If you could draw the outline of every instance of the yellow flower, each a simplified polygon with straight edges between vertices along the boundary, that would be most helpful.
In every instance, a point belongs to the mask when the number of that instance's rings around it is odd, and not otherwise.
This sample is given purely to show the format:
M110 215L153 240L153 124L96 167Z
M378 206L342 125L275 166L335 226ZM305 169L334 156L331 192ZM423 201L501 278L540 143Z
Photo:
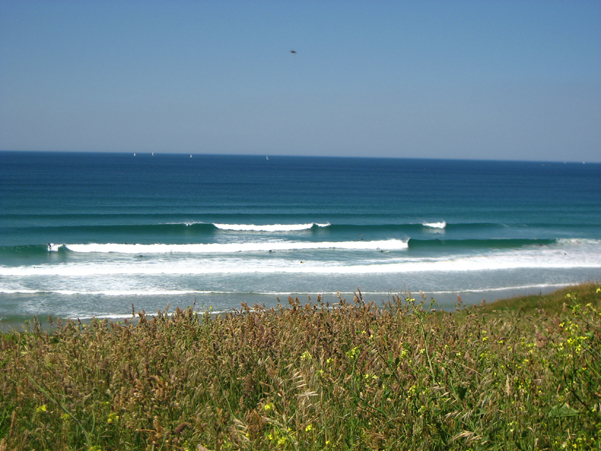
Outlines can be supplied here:
M305 432L309 432L313 429L313 425L311 424L310 424L306 426L305 431Z
M48 405L44 404L40 406L39 405L36 409L36 412L40 413L42 412L46 412L47 410L47 406Z
M360 348L358 347L354 347L354 348L346 352L346 356L350 358L351 360L355 360L357 358L360 353Z
M312 360L312 356L309 351L305 351L301 356L301 360L304 361L308 360Z

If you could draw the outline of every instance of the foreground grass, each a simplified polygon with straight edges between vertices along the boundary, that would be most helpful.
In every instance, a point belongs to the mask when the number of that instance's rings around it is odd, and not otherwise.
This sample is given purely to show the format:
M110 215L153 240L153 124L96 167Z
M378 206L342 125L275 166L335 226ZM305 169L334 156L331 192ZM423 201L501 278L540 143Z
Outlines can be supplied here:
M536 298L536 307L528 308L518 302L467 309L452 314L433 311L409 296L395 297L381 309L357 296L352 303L342 301L332 309L318 301L304 305L290 298L290 306L267 310L257 307L222 316L198 315L189 310L149 318L142 312L135 323L120 324L97 320L88 325L70 322L59 326L50 334L34 326L32 332L0 334L0 449L129 450L340 449L600 449L601 353L601 289L589 284L555 295Z

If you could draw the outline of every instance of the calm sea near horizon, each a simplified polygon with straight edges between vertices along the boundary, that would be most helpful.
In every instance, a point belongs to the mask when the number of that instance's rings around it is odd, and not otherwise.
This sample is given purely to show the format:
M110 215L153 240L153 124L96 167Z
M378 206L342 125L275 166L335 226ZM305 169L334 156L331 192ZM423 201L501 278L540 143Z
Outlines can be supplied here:
M366 300L383 303L394 294L421 291L437 300L442 308L451 308L459 295L469 303L494 300L508 295L547 292L558 287L601 278L601 164L447 160L257 156L127 153L0 152L0 327L17 324L33 316L71 318L129 318L132 306L151 312L195 305L198 310L231 311L242 303L276 305L278 297L285 304L289 296L315 300L318 295L333 304L339 294L351 300L358 287Z

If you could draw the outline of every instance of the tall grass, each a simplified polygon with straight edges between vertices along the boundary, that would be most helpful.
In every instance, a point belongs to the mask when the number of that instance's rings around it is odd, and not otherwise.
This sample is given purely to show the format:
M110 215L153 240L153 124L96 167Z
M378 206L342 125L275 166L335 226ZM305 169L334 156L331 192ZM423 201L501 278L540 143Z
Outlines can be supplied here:
M71 450L182 450L281 449L285 450L364 449L599 449L601 445L601 315L598 309L601 289L592 290L592 302L581 302L576 288L563 299L567 306L554 314L538 308L531 311L463 309L456 313L434 312L430 303L410 295L394 297L381 308L363 299L359 291L352 303L342 300L332 308L318 300L304 304L290 297L288 305L270 309L243 305L240 311L220 316L195 313L189 309L149 317L141 311L136 320L120 324L96 320L87 325L71 321L56 326L51 333L42 330L36 320L28 332L0 335L0 449Z

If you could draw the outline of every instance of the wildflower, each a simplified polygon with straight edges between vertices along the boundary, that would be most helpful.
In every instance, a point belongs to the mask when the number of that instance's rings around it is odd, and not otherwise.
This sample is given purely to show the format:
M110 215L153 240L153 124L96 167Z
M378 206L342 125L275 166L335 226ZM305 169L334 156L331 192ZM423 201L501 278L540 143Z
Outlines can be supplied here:
M118 422L120 417L119 416L117 413L113 412L112 412L108 415L107 419L107 423L111 424L112 423Z
M313 425L311 424L310 424L306 426L305 431L305 432L309 432L313 429Z
M36 412L40 413L48 411L47 410L47 406L48 405L44 404L40 406L39 405L36 409Z
M355 360L358 356L360 352L360 351L359 347L354 347L354 348L347 352L346 354L351 360Z
M301 356L301 361L308 361L312 360L312 355L308 352L310 351L305 351Z
M263 409L266 411L269 411L273 410L274 407L273 403L269 403L265 405L264 405Z

